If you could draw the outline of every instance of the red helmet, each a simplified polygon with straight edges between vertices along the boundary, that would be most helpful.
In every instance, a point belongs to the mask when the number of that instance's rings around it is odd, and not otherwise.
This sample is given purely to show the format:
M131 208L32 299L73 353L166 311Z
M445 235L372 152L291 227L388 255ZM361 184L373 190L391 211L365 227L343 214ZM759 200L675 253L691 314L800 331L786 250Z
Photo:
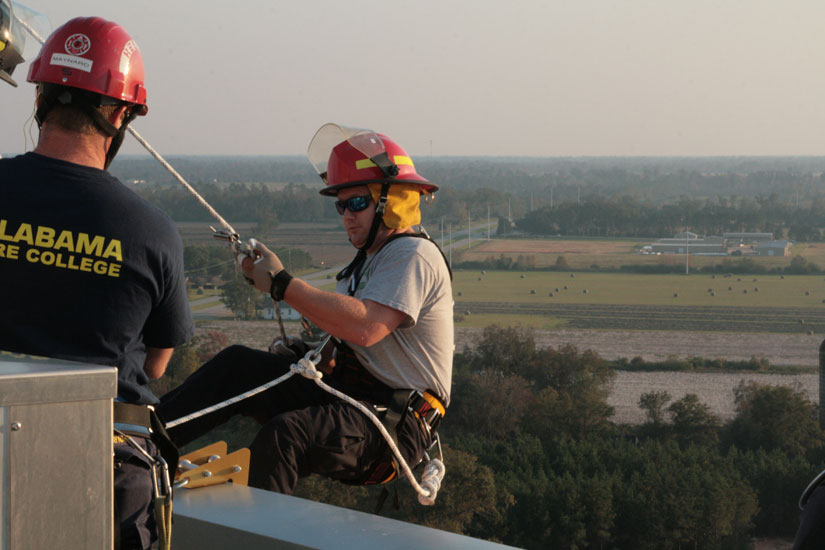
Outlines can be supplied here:
M126 102L143 106L136 114L145 115L147 111L143 59L137 44L121 26L97 17L72 19L54 31L42 46L38 56L31 64L27 80L36 83L51 83L85 90Z
M332 196L337 194L339 189L381 182L418 184L421 194L428 194L437 190L438 186L417 174L412 160L402 147L386 136L367 130L343 127L333 124L325 124L316 133L309 147L308 154L310 160L327 186L319 192L323 195Z

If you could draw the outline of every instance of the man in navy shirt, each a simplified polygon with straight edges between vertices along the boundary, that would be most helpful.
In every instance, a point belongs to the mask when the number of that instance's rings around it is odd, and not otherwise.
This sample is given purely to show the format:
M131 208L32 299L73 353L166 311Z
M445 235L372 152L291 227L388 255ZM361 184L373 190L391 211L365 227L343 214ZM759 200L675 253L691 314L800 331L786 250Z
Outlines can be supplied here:
M146 407L159 401L146 386L149 380L163 375L174 348L192 335L192 322L186 294L180 237L172 221L105 171L122 141L127 124L136 116L147 114L142 56L135 42L120 25L97 18L77 18L66 23L50 36L31 66L28 80L37 84L37 120L41 132L34 152L0 161L0 320L0 350L113 366L118 368L118 398L114 409L115 427L128 425L132 431L115 437L115 528L122 548L149 548L153 538L151 463L142 452L128 444L128 437L151 455L159 455L151 434L153 413Z

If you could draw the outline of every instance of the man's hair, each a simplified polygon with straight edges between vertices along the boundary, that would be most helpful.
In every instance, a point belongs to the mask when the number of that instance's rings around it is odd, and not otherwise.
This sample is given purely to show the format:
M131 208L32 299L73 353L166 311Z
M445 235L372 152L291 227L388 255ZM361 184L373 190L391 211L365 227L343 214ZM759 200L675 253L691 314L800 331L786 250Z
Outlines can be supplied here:
M95 135L101 131L90 116L79 107L72 105L58 105L51 108L46 115L44 122L58 126L64 130L84 135ZM94 107L108 121L112 115L120 106L118 105L102 105L104 106Z

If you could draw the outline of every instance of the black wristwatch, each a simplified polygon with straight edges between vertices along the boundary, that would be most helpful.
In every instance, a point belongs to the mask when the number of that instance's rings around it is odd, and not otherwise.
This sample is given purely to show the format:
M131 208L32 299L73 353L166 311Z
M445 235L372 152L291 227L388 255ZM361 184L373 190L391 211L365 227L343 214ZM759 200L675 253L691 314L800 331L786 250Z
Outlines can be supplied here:
M286 289L293 278L286 270L282 270L271 277L270 295L275 301L279 301L283 300Z

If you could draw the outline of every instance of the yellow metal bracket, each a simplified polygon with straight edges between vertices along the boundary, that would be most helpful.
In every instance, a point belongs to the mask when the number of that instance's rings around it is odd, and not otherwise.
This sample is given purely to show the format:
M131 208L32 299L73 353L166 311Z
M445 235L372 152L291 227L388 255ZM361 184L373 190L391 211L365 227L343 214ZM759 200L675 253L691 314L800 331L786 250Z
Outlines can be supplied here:
M194 488L230 482L242 485L248 484L250 453L249 449L244 448L227 455L227 446L225 442L218 442L183 456L181 460L175 480L175 487Z

